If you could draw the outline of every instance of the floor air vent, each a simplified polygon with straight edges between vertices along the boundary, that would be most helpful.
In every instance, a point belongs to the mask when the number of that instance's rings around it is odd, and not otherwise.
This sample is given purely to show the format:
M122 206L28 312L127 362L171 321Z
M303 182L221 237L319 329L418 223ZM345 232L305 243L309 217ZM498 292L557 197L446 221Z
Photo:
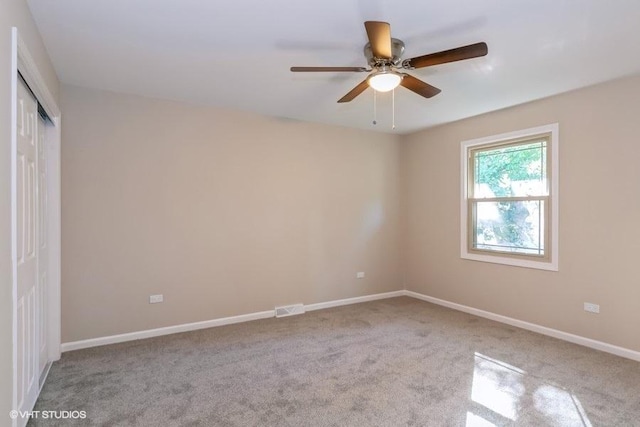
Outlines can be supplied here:
M296 305L283 306L275 308L275 317L284 317L301 314L305 313L305 309L303 304L294 304Z

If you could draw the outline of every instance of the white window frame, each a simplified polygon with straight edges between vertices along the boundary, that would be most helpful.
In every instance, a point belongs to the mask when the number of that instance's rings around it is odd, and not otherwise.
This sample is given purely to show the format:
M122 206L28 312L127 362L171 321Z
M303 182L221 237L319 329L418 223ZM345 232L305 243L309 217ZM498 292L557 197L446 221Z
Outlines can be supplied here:
M470 140L461 142L461 192L460 215L460 238L461 258L470 260L552 271L558 271L558 232L559 162L559 123L555 123L542 126ZM468 217L471 206L468 202L469 150L482 145L498 144L543 134L549 134L550 148L550 160L547 166L550 178L549 187L550 214L549 212L550 224L545 224L545 227L549 227L550 234L549 243L550 257L546 259L538 259L526 255L512 256L501 253L487 253L470 252L469 247L469 231Z

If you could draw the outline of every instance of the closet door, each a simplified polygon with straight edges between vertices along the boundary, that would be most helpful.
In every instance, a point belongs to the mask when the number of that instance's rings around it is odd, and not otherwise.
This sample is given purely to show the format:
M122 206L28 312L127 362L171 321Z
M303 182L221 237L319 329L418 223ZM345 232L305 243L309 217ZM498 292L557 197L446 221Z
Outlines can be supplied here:
M31 410L38 394L38 354L37 341L38 319L37 310L39 305L37 292L38 284L38 191L38 155L37 151L38 135L37 128L38 122L37 101L21 80L17 89L17 135L16 172L17 272L17 374L18 410Z
M38 278L36 295L37 303L37 342L39 358L37 377L40 380L48 362L48 338L47 321L48 317L47 308L48 294L47 296L48 282L49 245L48 242L48 195L47 150L45 144L44 132L46 124L44 119L38 114L37 123L37 149L38 157L37 161L38 183L37 189L38 191L37 208L38 248L37 252L38 264Z

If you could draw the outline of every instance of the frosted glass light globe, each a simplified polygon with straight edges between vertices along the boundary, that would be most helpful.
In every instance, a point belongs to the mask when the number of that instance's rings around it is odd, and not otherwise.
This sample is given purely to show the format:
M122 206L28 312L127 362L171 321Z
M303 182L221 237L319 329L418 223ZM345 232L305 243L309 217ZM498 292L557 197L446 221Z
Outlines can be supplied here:
M367 79L367 81L370 87L379 92L387 92L392 90L398 86L402 80L402 76L400 74L390 71L386 71L382 72L377 72L370 75Z

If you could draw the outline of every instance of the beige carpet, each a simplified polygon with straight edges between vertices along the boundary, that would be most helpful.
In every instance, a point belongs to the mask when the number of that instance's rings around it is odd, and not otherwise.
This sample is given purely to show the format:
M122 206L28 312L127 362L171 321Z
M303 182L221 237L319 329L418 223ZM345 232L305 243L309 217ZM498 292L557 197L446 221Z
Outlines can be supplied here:
M29 425L183 426L537 426L640 426L640 363L635 362L406 297L402 297L318 311L294 317L258 321L66 353L55 363L35 409L40 410L85 410L88 418L75 422L32 420Z

